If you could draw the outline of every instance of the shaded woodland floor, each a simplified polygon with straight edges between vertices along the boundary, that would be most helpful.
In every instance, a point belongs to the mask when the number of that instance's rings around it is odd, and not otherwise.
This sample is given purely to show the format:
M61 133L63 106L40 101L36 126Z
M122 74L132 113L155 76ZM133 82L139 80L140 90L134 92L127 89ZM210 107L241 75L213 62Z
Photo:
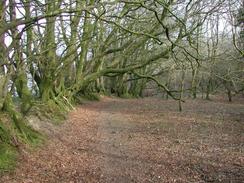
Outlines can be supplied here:
M9 183L36 183L41 182L56 183L111 182L115 183L144 182L238 182L244 182L244 100L240 100L229 103L219 99L214 101L194 100L188 100L183 106L183 112L178 112L177 102L170 100L164 100L155 98L139 99L126 99L104 98L99 102L90 102L79 107L75 111L71 112L68 120L49 136L50 138L42 148L32 151L23 151L15 171L0 178L0 182Z

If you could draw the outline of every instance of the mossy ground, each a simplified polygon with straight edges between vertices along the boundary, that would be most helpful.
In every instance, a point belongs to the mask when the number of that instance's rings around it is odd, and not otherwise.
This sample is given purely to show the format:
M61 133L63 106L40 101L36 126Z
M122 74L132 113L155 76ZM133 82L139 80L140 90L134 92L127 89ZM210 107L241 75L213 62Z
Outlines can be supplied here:
M78 105L86 103L88 101L99 101L100 99L100 94L98 93L90 92L90 93L88 92L84 94L77 94L74 98L74 102L73 100L74 105Z
M0 121L0 173L7 170L11 169L14 167L15 161L17 154L16 150L11 144L10 146L11 140L11 130L5 125L3 121ZM0 117L5 117L5 115L1 115Z
M3 142L1 142L0 147L0 174L5 171L7 171L12 170L15 166L15 164L17 156L17 152L16 148L15 148L12 146Z
M47 121L48 118L48 121L52 121L53 124L57 125L62 124L65 119L66 119L68 110L63 108L59 106L54 102L52 101L50 101L46 103L38 102L35 103L35 104L29 112L28 116L29 115L37 116L40 120Z
M137 98L137 97L132 95L128 93L125 93L121 95L120 98L126 99L130 99Z
M100 97L98 93L90 92L88 92L84 94L83 98L84 98L91 101L99 101L100 99Z
M31 148L35 148L37 147L44 142L45 137L38 132L34 130L23 121L19 124L22 130L22 132L20 133L7 113L1 113L0 116L0 169L0 175L4 172L13 170L15 166L18 155L18 150L17 146L19 146L22 144L26 144L24 145Z

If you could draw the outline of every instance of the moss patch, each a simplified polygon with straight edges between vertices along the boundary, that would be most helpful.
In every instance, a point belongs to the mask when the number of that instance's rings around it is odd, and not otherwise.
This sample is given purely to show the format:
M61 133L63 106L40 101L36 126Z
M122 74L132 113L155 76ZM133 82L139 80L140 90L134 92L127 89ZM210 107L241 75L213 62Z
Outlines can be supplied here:
M0 113L0 174L6 171L9 171L14 169L16 161L18 154L16 146L15 148L16 143L19 144L26 144L30 147L33 148L37 147L43 143L44 141L44 136L42 135L38 132L34 130L24 122L25 118L21 118L21 120L15 119L11 119L11 116L7 113ZM16 122L21 129L21 133L19 130L16 126L14 121L12 120L17 120Z
M34 147L38 146L44 142L44 136L38 132L34 130L30 127L24 124L25 125L21 125L21 130L22 128L23 133L20 133L18 134L19 138L20 139L25 143L33 147Z
M84 98L92 101L99 101L100 99L100 98L99 94L92 92L87 92L84 94Z
M136 97L128 93L124 93L118 97L125 99L129 99L136 98Z
M72 102L76 105L78 105L83 104L89 101L99 101L100 99L100 95L98 93L90 92L86 92L84 93L80 93L74 96L74 101Z
M46 121L50 121L54 124L57 125L62 124L65 119L66 119L68 111L64 109L59 106L53 101L50 101L46 103L36 102L36 103L29 112L28 116L29 115L31 115L37 116L40 120Z
M0 173L4 172L5 171L13 170L13 169L15 166L17 155L17 153L16 148L15 148L8 144L6 144L2 142L0 142L1 143L0 146Z

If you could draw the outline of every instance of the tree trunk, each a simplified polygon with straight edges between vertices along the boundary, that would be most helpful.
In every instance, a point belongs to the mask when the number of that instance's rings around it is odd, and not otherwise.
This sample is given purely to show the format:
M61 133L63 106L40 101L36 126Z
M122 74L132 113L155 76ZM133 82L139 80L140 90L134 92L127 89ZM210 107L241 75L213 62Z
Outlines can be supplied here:
M227 93L229 102L232 102L232 95L231 90L228 90Z
M180 86L180 90L179 105L179 110L181 113L182 109L182 100L184 93L184 87L185 75L185 71L183 66L182 71L182 77Z
M207 84L206 93L206 98L204 99L209 100L210 100L210 98L211 86L212 82L210 77Z

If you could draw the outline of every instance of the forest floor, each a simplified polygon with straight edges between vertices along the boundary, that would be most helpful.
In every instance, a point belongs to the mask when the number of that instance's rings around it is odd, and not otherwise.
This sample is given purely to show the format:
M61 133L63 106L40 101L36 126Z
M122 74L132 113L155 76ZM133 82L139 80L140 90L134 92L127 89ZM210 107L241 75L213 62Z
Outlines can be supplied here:
M125 183L136 182L140 183L159 182L234 182L244 182L244 99L228 103L221 99L217 99L213 101L195 100L188 100L183 106L183 112L178 112L176 101L153 98L139 99L121 99L104 97L100 102L89 102L78 107L70 113L68 120L54 131L45 145L35 150L22 151L15 171L6 174L0 178L0 182L9 183L76 183L91 182Z

